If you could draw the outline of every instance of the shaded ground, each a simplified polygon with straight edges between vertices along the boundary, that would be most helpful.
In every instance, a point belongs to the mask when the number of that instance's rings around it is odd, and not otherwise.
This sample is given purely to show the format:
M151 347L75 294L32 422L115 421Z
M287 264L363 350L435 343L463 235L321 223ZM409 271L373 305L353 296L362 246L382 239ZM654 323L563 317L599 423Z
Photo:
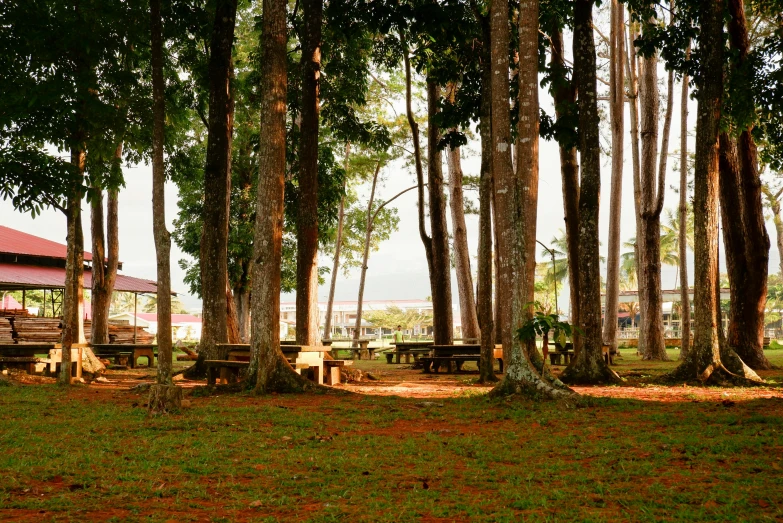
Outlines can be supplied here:
M729 389L644 386L643 380L674 365L639 361L627 353L616 368L630 380L622 387L579 388L585 399L567 403L538 403L515 400L491 400L480 394L488 389L474 384L476 374L427 376L416 370L373 362L356 362L382 379L342 387L367 393L252 397L243 395L189 396L192 406L177 415L155 418L145 412L146 395L127 391L155 371L110 372L109 382L63 390L53 385L0 387L0 521L10 521L510 521L783 521L783 401L780 387L783 371L769 372L770 388ZM783 365L783 351L776 351L772 362ZM389 397L396 390L410 397Z

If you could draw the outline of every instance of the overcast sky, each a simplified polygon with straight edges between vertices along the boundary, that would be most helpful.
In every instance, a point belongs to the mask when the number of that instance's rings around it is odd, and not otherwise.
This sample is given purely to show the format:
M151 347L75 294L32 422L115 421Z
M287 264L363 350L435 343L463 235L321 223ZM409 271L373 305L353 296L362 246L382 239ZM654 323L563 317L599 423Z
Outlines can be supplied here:
M400 218L399 230L369 259L365 299L404 299L425 298L431 294L424 250L418 234L416 192L411 191L394 202ZM155 251L152 233L151 188L151 170L148 165L124 169L126 187L119 196L120 244L120 257L124 265L124 274L155 280ZM556 143L541 140L540 145L540 177L537 239L547 245L564 225L559 156ZM9 201L1 201L0 206L0 224L65 244L66 224L64 215L56 211L46 211L37 219L15 212ZM679 161L679 85L675 90L675 115L671 132L665 208L677 209L678 195L670 188L679 184L679 173L673 170ZM385 168L383 185L377 190L377 199L383 200L414 184L415 174L399 161ZM626 126L626 156L623 186L622 215L622 236L624 241L635 234L629 138ZM610 158L606 155L602 156L601 252L607 254L610 176ZM183 293L182 300L189 309L201 306L199 300L187 294L188 288L183 282L184 273L177 263L185 255L173 244L172 261L172 285L175 291ZM337 300L356 300L358 289L358 270L348 278L339 275L336 293ZM469 175L478 175L480 159L478 142L473 142L463 149L463 171ZM468 214L466 218L471 255L475 257L478 237L478 216ZM175 185L168 184L166 194L166 217L170 228L177 211ZM664 288L674 288L677 268L663 266L662 283ZM693 150L696 109L695 102L691 102L689 121L689 151ZM774 238L774 227L767 223L773 246L770 253L771 272L777 272L778 256ZM84 220L85 246L90 251L89 211L85 204ZM543 107L552 115L550 97L542 90L540 97ZM567 289L560 290L561 309L567 310ZM321 265L332 265L331 253L321 253ZM326 300L328 296L328 282L319 291L319 300ZM607 122L602 122L603 140L609 140ZM454 303L458 301L455 281L452 277ZM468 192L466 196L476 202L477 193ZM293 295L282 295L282 301L293 301ZM370 193L367 189L359 193L365 197ZM688 262L692 273L692 256ZM608 109L602 114L608 118ZM472 268L475 274L475 259Z

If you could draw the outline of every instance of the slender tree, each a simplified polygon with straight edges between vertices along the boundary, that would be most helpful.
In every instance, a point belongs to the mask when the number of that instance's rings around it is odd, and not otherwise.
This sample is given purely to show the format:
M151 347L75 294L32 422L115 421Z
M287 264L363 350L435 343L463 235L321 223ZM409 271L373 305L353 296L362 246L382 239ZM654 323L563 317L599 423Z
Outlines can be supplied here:
M459 147L452 147L447 154L448 161L450 205L454 240L454 256L459 298L463 339L478 339L480 334L476 306L468 245L464 211L463 178Z
M203 222L200 258L202 299L203 307L201 344L199 354L199 364L205 359L220 359L220 354L216 344L227 342L228 337L226 289L228 285L228 264L227 260L231 174L231 154L234 106L231 82L233 73L232 54L237 6L237 0L217 0L212 28L208 65L209 92L208 131L204 185Z
M150 390L149 406L150 412L165 412L181 407L181 389L172 384L172 345L170 259L171 239L165 222L165 184L166 178L164 160L165 100L163 65L163 36L160 0L150 0L151 57L153 92L153 134L152 149L153 191L152 197L153 211L153 234L156 248L157 278L158 363L157 382Z
M783 216L781 216L781 196L783 196L783 188L774 191L768 184L762 184L762 190L767 202L767 204L772 212L773 223L775 227L776 235L776 241L779 258L779 273L783 276Z
M363 300L368 260L369 259L370 241L372 230L373 207L378 177L381 167L381 163L379 160L372 181L370 196L367 209L366 236L365 234L364 249L360 277L357 304L357 309L354 333L353 338L354 341L353 346L357 348L361 330Z
M578 144L581 162L581 181L579 193L579 321L581 345L570 365L564 371L560 378L565 382L580 383L616 382L619 378L604 361L602 350L601 321L599 233L600 159L599 130L599 117L597 107L596 53L593 32L593 0L576 0L574 7L574 32L573 45L575 86L578 93Z
M286 157L287 40L286 11L287 2L283 0L264 0L262 18L260 94L261 98L261 119L259 131L258 185L252 278L251 306L252 310L252 346L249 376L255 379L255 392L260 393L268 392L301 391L315 386L294 371L280 349L280 302L284 191L285 187Z
M620 267L620 232L622 193L622 184L624 161L624 117L625 93L624 64L625 60L624 37L624 8L617 0L613 0L611 6L610 57L610 114L612 137L612 178L610 198L609 237L608 247L606 293L603 334L603 342L608 345L614 354L617 350L617 316L619 297Z
M304 0L302 4L303 10L303 32L301 36L302 54L301 53L302 94L299 161L299 198L296 221L297 245L296 331L296 342L303 345L316 345L319 339L318 324L318 218L318 157L320 94L321 52L323 5L322 0Z
M107 193L106 219L104 222L103 190L99 185L91 203L91 230L93 259L91 296L92 308L91 344L104 344L109 343L109 334L108 325L110 305L119 264L118 193L117 189L110 189ZM121 170L122 144L118 144L112 164L112 169Z
M680 156L679 219L679 265L681 293L680 299L681 333L681 342L680 359L685 359L690 349L691 314L690 291L688 280L687 248L688 242L688 200L687 196L688 184L687 133L689 79L688 75L684 73L682 81L680 128ZM690 44L686 52L686 58L690 58Z

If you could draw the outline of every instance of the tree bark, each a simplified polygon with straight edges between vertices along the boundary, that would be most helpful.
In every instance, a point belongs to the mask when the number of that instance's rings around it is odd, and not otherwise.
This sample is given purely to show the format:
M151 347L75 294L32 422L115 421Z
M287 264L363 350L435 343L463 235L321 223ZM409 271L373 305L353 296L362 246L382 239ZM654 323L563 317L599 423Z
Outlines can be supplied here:
M688 177L687 142L689 76L685 74L682 81L680 134L680 166L679 235L679 267L681 287L680 295L681 301L681 340L680 359L685 359L690 349L690 327L691 319L687 254L688 237L687 233L688 213L687 205ZM686 56L690 57L690 44L686 52Z
M178 394L170 392L167 387L172 386L172 342L170 261L171 237L166 227L165 214L165 186L166 176L164 162L165 118L165 91L163 69L163 44L161 10L160 0L151 0L150 7L152 84L153 90L153 106L152 179L153 234L156 251L157 279L157 317L158 325L157 338L158 348L157 387L151 389L149 407L152 412L164 412L178 407Z
M639 103L640 93L638 77L639 63L636 54L636 49L633 43L637 37L635 23L630 23L629 28L629 39L627 69L629 80L629 109L631 131L632 177L634 200L636 235L637 240L634 247L634 254L636 270L637 290L640 300L645 293L644 287L645 281L642 276L644 264L644 258L643 243L640 239L644 236L642 224L642 220L639 218L642 212L641 169L639 126ZM646 311L640 305L639 310L639 320L637 325L640 332L644 323ZM641 354L645 353L645 338L639 335L637 352Z
M118 224L117 191L113 189L108 191L107 219L108 232L104 230L103 189L97 185L95 198L91 202L91 230L93 259L92 268L91 304L92 311L91 342L95 344L109 344L108 325L110 304L117 273L119 244L118 239ZM121 169L122 143L116 149L111 169Z
M372 231L373 206L377 181L381 165L379 160L374 174L370 196L367 211L367 217L365 237L363 257L357 303L357 310L355 326L353 337L353 348L358 347L358 342L360 338L364 290L366 278L367 265L369 256L370 242Z
M203 225L200 256L203 311L199 359L196 370L197 374L203 374L203 359L221 359L217 344L227 342L227 310L226 295L228 267L227 259L231 174L231 148L233 125L233 98L231 84L232 68L232 51L237 5L237 0L217 0L211 38L208 64L209 92L208 136L206 162L204 173L204 188Z
M656 54L642 59L641 85L639 91L641 106L641 154L638 215L641 235L637 237L637 244L641 258L641 265L637 264L637 279L640 283L640 307L644 319L639 332L639 338L643 340L642 358L646 360L669 360L665 348L662 309L660 245L660 219L665 191L665 169L668 152L668 134L665 129L660 154L660 169L658 169L659 154L658 150L659 96L657 72L658 59ZM672 110L673 70L670 74L666 122L670 125Z
M250 343L250 292L244 288L234 288L233 295L238 323L239 338L241 343Z
M579 196L579 316L582 344L571 363L563 372L561 379L568 383L612 383L620 380L604 360L602 352L599 241L600 152L599 135L599 117L597 108L596 57L592 18L593 0L576 0L574 8L574 32L573 45L575 85L578 93L578 139L581 162L581 182Z
M491 36L489 19L476 11L477 19L481 26L483 38L481 58L481 97L479 130L481 142L480 186L479 191L479 225L477 291L477 318L480 329L481 356L480 365L480 383L487 383L499 381L494 372L494 347L495 343L493 317L492 284L493 258L492 195L493 191L492 176L492 138L491 134L492 72L490 49Z
M564 216L567 245L567 257L570 294L571 325L579 325L579 287L580 277L578 269L579 251L579 167L576 148L571 144L560 143L559 149L564 209ZM555 23L550 35L552 48L551 55L551 65L554 85L553 94L557 121L569 117L573 107L576 103L576 91L573 84L566 77L566 67L563 49L563 34ZM579 349L581 339L577 334L574 338L574 348Z
M451 287L451 262L449 250L449 238L446 215L448 211L445 196L442 163L442 154L438 147L440 139L440 131L435 120L439 112L440 88L434 81L427 79L428 107L428 187L432 261L430 265L430 278L433 308L433 331L434 343L446 345L453 343L453 317Z
M694 215L695 293L694 300L695 322L693 346L683 361L668 377L677 380L697 380L701 382L713 382L758 380L758 376L750 370L734 352L725 348L721 350L719 293L718 236L719 146L719 135L724 84L723 71L724 62L723 35L723 2L719 0L700 0L699 7L700 30L697 37L700 51L700 73L698 79L698 111L696 137L694 183Z
M769 252L770 243L765 226L761 198L761 183L758 171L758 158L756 144L751 134L752 126L739 129L739 135L736 139L723 132L720 137L720 194L727 268L729 276L731 292L731 303L727 343L747 365L756 370L772 368L763 351L764 317L766 305ZM730 61L732 74L743 74L740 68L748 58L750 44L748 37L743 0L730 0L728 4L731 19L728 25L731 48L737 53L736 59Z
M624 67L624 8L617 0L613 0L611 6L610 59L610 114L612 138L612 175L610 199L609 236L608 246L606 291L603 334L603 342L609 345L612 353L617 353L617 330L618 324L620 265L622 186L624 155L624 102L625 98Z
M538 0L520 4L519 21L519 107L518 158L519 172L514 173L511 158L511 136L508 75L509 69L508 49L509 45L508 0L494 0L490 9L492 79L491 86L491 97L493 163L499 239L498 253L501 272L500 285L507 289L498 296L503 300L501 309L506 309L508 322L503 325L503 338L510 341L509 356L506 360L506 373L492 394L520 393L531 396L552 398L566 396L573 393L558 381L542 375L535 367L526 344L513 335L530 317L528 303L530 283L529 242L536 240L529 236L529 213L534 211L524 207L531 200L526 192L537 177L538 163L538 18Z
M62 385L68 385L72 383L71 372L71 348L73 344L84 342L83 325L81 310L83 302L83 238L81 228L81 197L77 195L68 198L66 211L67 231L66 278L62 304L62 342L61 371L57 382ZM83 173L85 163L85 152L83 148L73 148L71 152L71 162Z
M287 33L286 20L286 2L282 0L264 0L262 13L261 62L261 118L259 132L259 178L256 207L251 303L252 311L252 338L251 363L248 374L251 380L255 378L255 393L300 391L312 388L313 384L295 372L280 350L280 300L283 215L286 162Z
M318 156L321 42L323 7L322 0L303 0L303 26L301 68L302 72L302 92L299 185L299 199L297 211L297 272L296 295L296 342L303 345L316 345L319 339L318 324L318 269L317 265L318 249Z
M448 159L450 202L454 241L454 253L460 309L463 339L478 338L480 334L474 291L465 221L463 189L462 181L463 175L460 156L460 148L449 149Z

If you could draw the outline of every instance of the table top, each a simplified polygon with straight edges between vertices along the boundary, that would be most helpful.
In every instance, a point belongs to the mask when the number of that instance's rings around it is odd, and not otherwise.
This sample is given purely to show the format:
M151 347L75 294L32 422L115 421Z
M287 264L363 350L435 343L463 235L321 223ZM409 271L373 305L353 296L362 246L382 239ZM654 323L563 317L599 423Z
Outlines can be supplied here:
M416 348L425 347L431 347L433 344L433 342L425 341L404 341L400 343L392 342L398 349Z
M109 349L126 350L128 349L143 348L155 349L159 346L156 344L90 344L90 347L97 348L102 350Z
M330 352L332 348L324 346L313 346L291 345L281 345L281 351L285 353L288 352ZM220 346L228 348L231 352L250 352L251 346L248 344L216 344Z

